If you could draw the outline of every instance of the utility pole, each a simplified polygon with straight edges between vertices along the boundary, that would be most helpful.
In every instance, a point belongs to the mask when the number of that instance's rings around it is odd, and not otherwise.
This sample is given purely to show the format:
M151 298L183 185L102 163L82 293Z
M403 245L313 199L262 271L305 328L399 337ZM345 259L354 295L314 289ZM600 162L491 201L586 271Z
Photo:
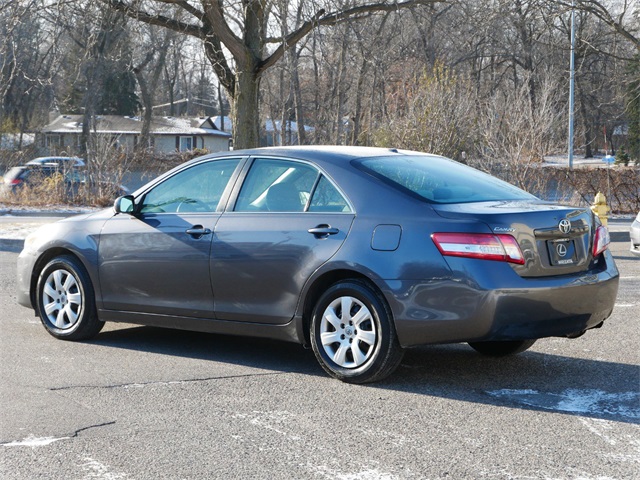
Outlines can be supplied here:
M572 0L571 21L571 42L570 65L570 71L569 114L568 153L569 169L573 170L574 135L574 95L575 73L575 8L575 0Z

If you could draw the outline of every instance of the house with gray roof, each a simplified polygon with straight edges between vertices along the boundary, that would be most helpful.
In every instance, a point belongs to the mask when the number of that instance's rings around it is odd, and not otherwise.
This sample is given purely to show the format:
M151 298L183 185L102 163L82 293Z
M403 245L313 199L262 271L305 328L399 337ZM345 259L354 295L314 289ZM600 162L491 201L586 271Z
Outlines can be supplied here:
M197 149L205 149L212 152L229 150L231 134L220 130L210 117L185 118L164 116L153 116L150 127L150 147L157 152L173 153ZM43 154L54 154L63 151L69 154L76 153L79 148L82 134L84 115L59 115L36 133L36 143ZM106 135L124 150L132 151L140 142L142 126L142 117L135 117L111 115L97 115L95 119L95 127L91 130L98 135Z

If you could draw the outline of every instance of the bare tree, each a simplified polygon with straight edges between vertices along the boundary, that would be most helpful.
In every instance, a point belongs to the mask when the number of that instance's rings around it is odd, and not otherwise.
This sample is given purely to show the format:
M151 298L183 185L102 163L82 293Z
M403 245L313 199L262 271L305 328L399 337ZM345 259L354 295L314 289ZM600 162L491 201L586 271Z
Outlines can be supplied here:
M478 130L481 140L478 144L480 151L480 166L485 170L495 172L496 163L507 169L504 176L522 188L528 188L533 171L546 154L557 149L563 144L565 103L558 91L557 84L552 78L543 78L537 98L538 105L535 109L531 107L531 98L527 82L523 83L518 90L504 94L498 92L480 104L480 110L483 114L478 119Z
M388 147L398 147L429 152L455 158L462 158L462 152L473 146L474 126L477 122L472 88L468 80L455 74L452 70L442 65L436 65L433 69L422 72L417 79L403 79L402 88L397 89L393 99L391 118L389 123L380 127L375 133L376 145Z
M610 27L617 33L635 46L636 51L640 51L640 7L637 0L576 0L573 3L565 0L556 2L567 9L575 8L590 14L596 17Z
M339 9L328 13L324 8L316 8L297 29L290 32L286 37L272 36L270 31L272 3L266 0L240 0L234 1L204 0L198 5L181 0L101 0L112 8L142 22L162 26L199 39L203 44L208 58L222 84L226 89L234 104L234 141L237 148L255 147L259 144L259 87L261 75L279 61L287 50L293 47L313 30L321 26L331 26L350 18L362 18L377 12L385 12L437 2L435 0L407 0L403 2L392 2L366 3ZM177 11L190 16L183 21L177 17Z
M60 29L46 22L44 6L38 0L10 0L0 6L0 129L18 132L22 135L29 127L32 116L46 114L50 100L52 79L56 70L56 58Z

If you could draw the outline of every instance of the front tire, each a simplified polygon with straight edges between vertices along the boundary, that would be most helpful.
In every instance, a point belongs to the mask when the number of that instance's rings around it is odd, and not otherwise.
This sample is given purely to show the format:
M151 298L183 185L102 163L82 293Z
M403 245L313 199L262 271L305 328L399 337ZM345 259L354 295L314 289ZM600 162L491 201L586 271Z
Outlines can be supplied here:
M398 342L390 311L384 299L365 283L355 280L338 282L328 289L319 299L313 313L311 328L311 345L317 360L325 371L335 378L348 383L366 383L380 380L391 374L401 362L404 352Z
M501 357L518 354L530 348L536 341L535 339L531 340L507 341L469 342L469 345L478 352L486 356Z
M98 334L105 324L97 318L94 289L89 276L85 268L75 257L68 255L53 258L44 268L40 274L37 285L37 306L38 314L45 329L54 337L67 340L82 340L91 338Z

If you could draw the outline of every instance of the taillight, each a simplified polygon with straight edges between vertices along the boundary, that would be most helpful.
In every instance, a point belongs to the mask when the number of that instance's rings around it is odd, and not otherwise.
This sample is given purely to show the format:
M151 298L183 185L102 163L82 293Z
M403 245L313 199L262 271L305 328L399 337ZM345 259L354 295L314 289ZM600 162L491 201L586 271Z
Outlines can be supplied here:
M452 233L435 233L430 235L442 255L482 259L487 260L501 261L523 265L525 262L524 257L516 240L513 236L504 234Z
M597 227L594 238L593 247L593 257L597 256L605 250L606 250L610 242L610 235L607 228L601 225Z
M13 186L19 185L24 182L21 179L17 178L10 181L9 184Z

